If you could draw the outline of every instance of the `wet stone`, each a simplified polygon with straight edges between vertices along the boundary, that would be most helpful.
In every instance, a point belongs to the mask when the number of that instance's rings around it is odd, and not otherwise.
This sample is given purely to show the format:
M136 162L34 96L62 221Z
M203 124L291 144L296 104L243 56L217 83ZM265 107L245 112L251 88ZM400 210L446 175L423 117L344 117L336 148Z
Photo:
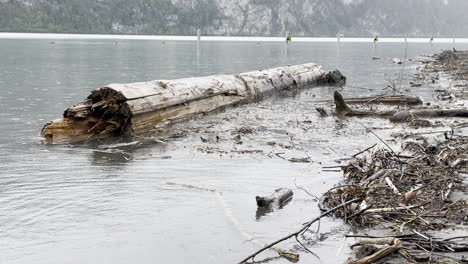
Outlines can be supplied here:
M391 118L390 116L390 121L396 123L401 122L405 122L411 119L411 114L407 111L396 112Z

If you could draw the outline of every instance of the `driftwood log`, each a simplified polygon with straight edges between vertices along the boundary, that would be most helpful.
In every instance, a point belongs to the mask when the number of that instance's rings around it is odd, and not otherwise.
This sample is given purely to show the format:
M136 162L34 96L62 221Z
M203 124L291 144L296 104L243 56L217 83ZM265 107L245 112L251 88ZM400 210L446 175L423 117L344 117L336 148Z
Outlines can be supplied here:
M269 196L262 197L260 196L256 196L256 201L258 206L261 207L279 206L281 205L292 198L293 194L292 190L284 188L279 188L274 191L274 193Z
M339 92L335 91L334 95L334 99L336 108L336 114L342 116L372 116L388 118L393 122L404 122L409 120L413 117L468 117L468 109L448 109L444 110L440 109L425 109L406 111L388 110L390 111L377 111L355 110L351 109L347 104L345 100Z
M411 106L422 105L422 100L418 97L413 96L397 95L392 95L390 96L382 96L370 97L348 98L344 99L347 104L376 104L397 105L407 105Z
M355 261L346 262L349 264L368 264L375 263L380 260L392 254L397 251L402 247L402 242L398 239L391 239L391 243L380 243L384 241L375 240L375 244L366 244L361 246L360 250L358 250L356 255L359 259Z
M225 107L256 101L261 98L282 90L301 88L319 84L334 83L342 84L347 79L338 71L326 73L319 65L312 64L282 67L266 70L248 72L234 75L219 75L171 80L162 80L125 84L112 84L93 90L90 96L83 102L69 108L65 111L62 119L52 121L46 124L41 133L47 143L52 144L59 144L76 143L113 136L132 135L139 135L167 125L171 123Z
M418 97L414 96L400 95L379 95L381 96L366 97L344 98L345 104L362 104L366 105L373 104L396 105L409 106L413 106L422 105L423 101ZM326 100L324 101L309 101L314 103L333 102L333 100Z

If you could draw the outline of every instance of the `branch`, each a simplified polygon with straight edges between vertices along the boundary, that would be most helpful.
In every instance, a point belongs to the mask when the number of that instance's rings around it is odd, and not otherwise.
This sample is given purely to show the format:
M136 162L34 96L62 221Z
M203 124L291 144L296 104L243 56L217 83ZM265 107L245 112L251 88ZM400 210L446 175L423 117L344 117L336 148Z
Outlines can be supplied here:
M271 243L267 245L261 249L250 255L238 263L241 264L247 262L248 260L253 258L259 254L267 249L271 248L277 244L293 237L295 237L309 229L311 225L325 216L326 216L334 212L339 209L348 205L352 203L362 201L362 199L357 198L343 203L323 213L319 216L312 220L306 223L302 228L297 231L286 236Z
M375 147L377 144L374 144L374 145L363 150L351 156L354 158L363 153Z

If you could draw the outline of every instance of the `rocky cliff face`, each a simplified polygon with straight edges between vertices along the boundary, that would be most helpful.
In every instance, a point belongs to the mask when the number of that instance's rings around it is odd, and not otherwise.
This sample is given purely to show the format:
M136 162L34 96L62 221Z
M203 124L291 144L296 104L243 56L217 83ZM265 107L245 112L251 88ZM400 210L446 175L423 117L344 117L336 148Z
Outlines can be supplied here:
M291 32L295 35L308 36L315 36L319 35L326 36L334 35L351 23L350 19L346 16L351 15L349 5L341 0L237 0L219 0L218 3L223 16L220 27L216 28L208 28L207 32L212 34L241 35L284 36L286 32Z
M73 33L119 33L142 34L170 34L193 35L199 27L205 35L284 36L286 32L290 32L295 36L335 36L338 32L348 36L368 36L375 33L379 33L384 36L451 36L466 36L468 32L468 16L464 13L468 8L468 1L462 0L290 0L94 0L0 0L0 31L68 32Z
M404 0L219 0L218 2L225 18L222 22L223 26L216 29L210 28L209 33L220 34L253 35L282 36L288 31L297 36L333 36L339 33L354 36L365 36L376 33L388 36L401 36L405 34L409 36L451 36L468 34L467 20L460 10L468 10L468 1L458 0L414 0L410 1ZM455 29L453 25L458 25Z

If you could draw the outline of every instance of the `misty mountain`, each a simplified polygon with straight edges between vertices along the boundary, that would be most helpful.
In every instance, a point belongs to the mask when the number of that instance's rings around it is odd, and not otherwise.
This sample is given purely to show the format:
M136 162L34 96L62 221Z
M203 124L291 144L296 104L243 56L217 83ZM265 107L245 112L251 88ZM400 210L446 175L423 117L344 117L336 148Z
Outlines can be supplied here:
M15 32L97 33L124 34L145 34L194 35L199 27L205 35L284 36L286 32L290 32L295 36L334 36L339 32L347 36L368 36L376 32L384 36L434 36L459 37L468 35L468 18L464 13L468 8L468 1L464 0L293 0L93 0L0 0L0 31Z

